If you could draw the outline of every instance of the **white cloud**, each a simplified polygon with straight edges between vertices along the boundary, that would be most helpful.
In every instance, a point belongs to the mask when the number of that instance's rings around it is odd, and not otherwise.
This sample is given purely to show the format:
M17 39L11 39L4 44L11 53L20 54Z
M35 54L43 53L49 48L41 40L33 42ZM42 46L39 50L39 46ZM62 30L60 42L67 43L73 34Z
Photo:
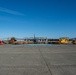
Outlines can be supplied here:
M25 15L19 12L12 10L0 7L0 11L3 12L4 12L15 15L25 16Z

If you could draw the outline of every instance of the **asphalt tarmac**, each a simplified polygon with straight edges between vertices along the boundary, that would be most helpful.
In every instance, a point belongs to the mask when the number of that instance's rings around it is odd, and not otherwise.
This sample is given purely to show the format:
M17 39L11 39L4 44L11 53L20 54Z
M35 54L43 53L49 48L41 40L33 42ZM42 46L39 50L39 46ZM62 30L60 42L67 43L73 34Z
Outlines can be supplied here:
M76 45L0 45L0 75L76 75Z

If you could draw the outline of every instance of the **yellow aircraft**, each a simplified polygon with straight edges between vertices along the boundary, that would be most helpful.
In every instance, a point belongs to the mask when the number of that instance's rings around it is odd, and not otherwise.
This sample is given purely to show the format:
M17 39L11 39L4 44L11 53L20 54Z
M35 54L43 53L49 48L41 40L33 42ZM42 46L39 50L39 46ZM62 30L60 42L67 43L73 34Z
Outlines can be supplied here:
M69 38L63 37L65 38L60 38L59 40L61 44L68 44L69 42Z

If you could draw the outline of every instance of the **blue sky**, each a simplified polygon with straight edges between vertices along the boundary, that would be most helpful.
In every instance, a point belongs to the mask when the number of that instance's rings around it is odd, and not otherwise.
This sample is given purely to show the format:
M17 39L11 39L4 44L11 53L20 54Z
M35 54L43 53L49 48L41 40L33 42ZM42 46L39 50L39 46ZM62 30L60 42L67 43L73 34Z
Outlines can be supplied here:
M73 38L71 37L76 37L76 0L0 0L0 29L1 27L0 32L0 38L3 38L12 37L12 36L21 38L24 37L30 37L34 36L34 34L37 36L42 37L55 38L64 37L68 37Z

